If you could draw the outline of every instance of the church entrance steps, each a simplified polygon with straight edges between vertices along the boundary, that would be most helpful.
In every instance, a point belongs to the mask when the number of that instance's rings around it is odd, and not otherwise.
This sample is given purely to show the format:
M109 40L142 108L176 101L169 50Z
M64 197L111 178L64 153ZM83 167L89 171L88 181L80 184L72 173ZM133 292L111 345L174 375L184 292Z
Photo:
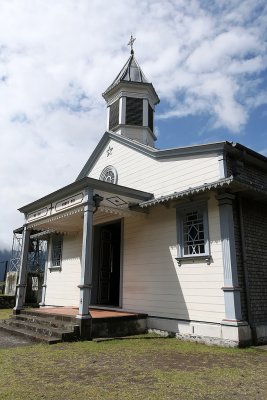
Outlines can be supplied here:
M52 315L41 315L34 311L21 311L21 313L13 316L7 320L2 321L0 328L8 331L14 333L26 336L36 341L45 342L49 344L52 344L64 341L72 341L77 340L79 336L78 327L73 320L73 318L67 318L63 322L61 317L59 320Z
M23 336L35 342L43 342L49 344L54 344L62 342L62 340L61 339L57 337L53 337L42 335L36 332L21 328L18 328L5 323L6 322L1 322L0 327L0 329L10 333L10 334L14 335Z
M33 340L52 344L67 341L74 341L79 340L79 327L77 324L76 316L78 311L76 308L68 307L57 307L53 308L44 308L33 310L22 310L21 313L1 322L0 328L18 335L23 335ZM92 327L91 334L92 338L102 338L119 337L147 333L147 314L127 313L119 311L112 311L97 309L90 309L92 320Z

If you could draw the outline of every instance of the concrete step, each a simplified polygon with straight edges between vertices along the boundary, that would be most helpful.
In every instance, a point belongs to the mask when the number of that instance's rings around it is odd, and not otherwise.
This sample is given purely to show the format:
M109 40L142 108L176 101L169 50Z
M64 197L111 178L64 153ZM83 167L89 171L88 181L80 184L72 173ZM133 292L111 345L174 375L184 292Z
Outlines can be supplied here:
M24 336L35 342L42 342L48 344L54 344L62 342L62 341L59 337L55 337L42 335L36 332L30 331L25 329L19 328L5 324L2 321L0 324L0 329L15 335Z
M72 327L67 330L66 328L62 330L62 327L52 327L48 325L42 325L34 322L22 320L22 321L16 318L13 317L3 322L3 323L11 327L17 327L15 328L26 330L50 337L57 337L64 341L69 341L76 340L77 336L77 331L75 331L75 327Z
M40 312L38 309L34 310L27 310L21 310L20 314L14 315L3 323L10 331L17 330L23 334L27 332L31 337L35 335L37 337L55 338L59 341L74 341L79 340L80 336L79 327L75 316ZM93 338L107 338L122 337L132 335L142 334L147 332L147 314L131 314L123 313L120 315L109 315L107 311L106 313L99 317L98 315L92 319L91 334Z
M19 315L33 316L38 317L49 320L52 320L64 323L68 323L72 324L73 322L75 325L76 318L73 316L64 315L49 313L43 313L39 311L38 310L21 310L20 314Z
M73 326L75 326L75 324L68 321L65 321L67 322L55 320L53 317L49 318L42 318L44 317L38 315L24 314L21 313L12 317L13 320L14 318L19 321L23 321L36 324L43 326L53 327L58 328L69 330L73 329Z

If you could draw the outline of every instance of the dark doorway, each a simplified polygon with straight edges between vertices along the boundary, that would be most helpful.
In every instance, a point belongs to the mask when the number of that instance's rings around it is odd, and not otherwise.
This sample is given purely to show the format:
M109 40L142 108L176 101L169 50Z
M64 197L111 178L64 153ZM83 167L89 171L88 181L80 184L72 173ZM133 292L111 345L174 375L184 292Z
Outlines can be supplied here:
M121 243L121 222L118 222L94 227L94 240L93 279L92 304L114 306L119 306L120 286L120 265Z
M41 302L42 298L42 287L44 279L44 273L42 272L28 272L27 275L27 284L26 289L25 304L28 305L36 306Z

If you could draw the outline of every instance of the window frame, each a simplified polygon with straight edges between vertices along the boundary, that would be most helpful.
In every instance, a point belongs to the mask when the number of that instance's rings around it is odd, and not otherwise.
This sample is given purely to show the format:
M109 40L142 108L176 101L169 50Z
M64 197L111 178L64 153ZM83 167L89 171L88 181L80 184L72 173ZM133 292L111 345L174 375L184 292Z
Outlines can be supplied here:
M209 229L208 210L208 206L207 201L194 201L193 203L181 205L176 207L176 215L177 237L177 255L176 259L179 266L184 262L193 263L198 261L201 262L205 261L209 265L211 260L210 245ZM186 214L196 211L202 213L203 217L204 242L205 252L197 254L184 254L184 226L185 218Z
M50 263L50 268L49 266L50 271L53 270L61 270L62 268L62 264L63 246L63 234L55 234L57 235L53 235L51 239L51 244ZM57 247L60 242L61 244L60 248L59 263L57 264L55 263L55 259L56 259L55 255L55 251L57 251L59 250L55 248L56 245Z

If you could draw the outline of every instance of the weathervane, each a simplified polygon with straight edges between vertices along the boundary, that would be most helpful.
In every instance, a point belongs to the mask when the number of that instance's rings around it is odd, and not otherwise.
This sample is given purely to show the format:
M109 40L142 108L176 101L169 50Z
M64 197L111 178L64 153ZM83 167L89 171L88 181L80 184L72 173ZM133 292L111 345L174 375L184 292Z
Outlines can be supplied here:
M131 54L134 54L133 45L134 41L137 39L133 37L132 32L131 34L130 40L128 44L130 47L131 45Z

